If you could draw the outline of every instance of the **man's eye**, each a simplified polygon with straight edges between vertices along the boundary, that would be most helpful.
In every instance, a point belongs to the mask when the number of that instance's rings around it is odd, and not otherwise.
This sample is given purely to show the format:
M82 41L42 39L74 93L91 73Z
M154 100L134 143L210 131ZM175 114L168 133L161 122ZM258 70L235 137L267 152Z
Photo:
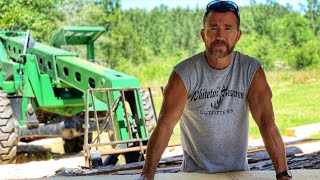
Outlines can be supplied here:
M213 31L217 31L219 29L216 27L212 27L211 30Z

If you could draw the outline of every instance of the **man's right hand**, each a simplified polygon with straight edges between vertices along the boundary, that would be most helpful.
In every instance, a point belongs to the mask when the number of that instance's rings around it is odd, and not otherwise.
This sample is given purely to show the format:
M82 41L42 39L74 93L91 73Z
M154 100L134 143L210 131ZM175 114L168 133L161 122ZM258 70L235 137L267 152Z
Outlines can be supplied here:
M154 176L149 176L145 174L141 174L141 176L135 180L154 180Z

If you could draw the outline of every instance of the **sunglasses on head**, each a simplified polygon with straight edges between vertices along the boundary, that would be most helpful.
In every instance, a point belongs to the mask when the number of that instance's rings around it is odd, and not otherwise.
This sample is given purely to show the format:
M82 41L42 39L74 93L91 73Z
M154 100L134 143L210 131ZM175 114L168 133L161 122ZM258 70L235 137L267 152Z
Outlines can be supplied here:
M208 12L213 10L216 11L220 12L231 11L235 13L238 17L240 17L239 10L238 6L232 1L215 0L211 1L207 6L206 9L206 13L208 13Z

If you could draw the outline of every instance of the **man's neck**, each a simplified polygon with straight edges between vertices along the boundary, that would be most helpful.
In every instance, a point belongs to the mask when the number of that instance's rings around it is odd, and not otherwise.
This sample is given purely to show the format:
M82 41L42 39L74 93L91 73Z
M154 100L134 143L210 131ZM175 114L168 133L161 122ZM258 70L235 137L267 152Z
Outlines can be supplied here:
M212 68L218 70L224 69L229 66L230 63L232 58L232 53L231 53L225 57L221 58L218 58L210 57L206 51L205 50L205 55L208 65Z

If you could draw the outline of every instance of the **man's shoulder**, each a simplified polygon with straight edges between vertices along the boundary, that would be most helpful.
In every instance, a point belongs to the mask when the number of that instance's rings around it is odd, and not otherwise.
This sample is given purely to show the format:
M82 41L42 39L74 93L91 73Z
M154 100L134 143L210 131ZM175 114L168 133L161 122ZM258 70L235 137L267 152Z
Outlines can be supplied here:
M176 67L186 67L190 66L195 67L195 65L201 62L201 59L202 61L205 57L204 56L204 52L201 52L196 54L192 56L191 56L186 59L183 60L176 65Z
M256 65L260 65L261 63L255 58L251 56L245 54L241 52L235 51L234 52L236 57L240 62L240 64L245 65L245 64L248 65L252 65L252 64Z
M249 61L257 61L257 59L251 56L238 51L234 51L234 52L239 59Z

